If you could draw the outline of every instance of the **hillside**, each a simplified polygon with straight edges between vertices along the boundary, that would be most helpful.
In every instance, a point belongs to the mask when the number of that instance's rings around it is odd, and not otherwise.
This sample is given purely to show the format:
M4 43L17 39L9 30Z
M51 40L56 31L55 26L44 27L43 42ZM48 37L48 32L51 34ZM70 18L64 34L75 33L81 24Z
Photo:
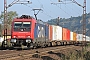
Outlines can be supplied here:
M82 20L82 16L77 16L79 17L71 17L66 19L64 18L60 18L59 25L65 28L71 29L70 30L78 33L82 33L83 29L83 27L82 23L83 25ZM86 35L90 36L90 13L89 13L87 14L86 15ZM53 25L57 25L57 19L50 19L52 20L48 20L48 23L52 25L55 24Z

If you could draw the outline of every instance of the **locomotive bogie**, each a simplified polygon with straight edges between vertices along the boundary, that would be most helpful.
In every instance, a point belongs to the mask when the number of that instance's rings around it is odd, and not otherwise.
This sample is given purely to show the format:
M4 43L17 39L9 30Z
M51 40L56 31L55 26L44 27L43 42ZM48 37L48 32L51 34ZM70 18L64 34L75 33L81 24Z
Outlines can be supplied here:
M11 43L16 43L16 39L11 39Z

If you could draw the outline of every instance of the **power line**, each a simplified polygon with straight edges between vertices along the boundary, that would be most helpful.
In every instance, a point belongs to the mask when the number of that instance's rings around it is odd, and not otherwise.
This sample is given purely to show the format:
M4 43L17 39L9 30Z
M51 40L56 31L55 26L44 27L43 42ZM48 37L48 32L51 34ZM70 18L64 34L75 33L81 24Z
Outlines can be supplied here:
M65 13L68 15L71 15L68 13L60 7L57 5L55 5Z
M53 15L59 16L54 13L48 8L46 8L49 12L55 14ZM43 7L41 8L45 9L43 4L38 0L38 1ZM48 15L49 15L49 14L48 13Z
M72 1L67 3L66 0L65 1L65 3L64 2L64 1L59 1L62 3L50 3L56 5L58 7L65 12L65 13L71 15L68 13L63 9L56 4L64 4L66 5L64 6L68 9L71 8L74 12L78 13L79 16L81 14L79 13L78 12L67 5L66 4L69 4L74 2L72 0L68 0L68 1ZM72 12L69 13L74 14ZM52 2L54 1L49 0ZM79 5L79 4L78 3L78 5ZM80 10L79 9L79 11L80 11Z
M53 17L49 15L45 12L43 12L45 15L51 18L53 18Z
M53 5L55 5L65 13L68 15L71 15L68 13L56 4ZM52 2L54 1L49 0Z
M48 14L47 13L43 11L42 13L47 16L51 18L54 18ZM26 5L28 4L22 4L28 7L33 9L33 7ZM36 5L35 4L35 6L36 6ZM32 10L31 9L31 11L32 11Z
M43 9L45 15L51 18L54 18L46 12L45 13L44 9L45 11L44 5L38 0L38 1L41 5L42 7L43 5L42 9L43 7L44 11ZM48 11L51 12L52 14L52 11ZM46 8L46 9L50 10L47 8Z
M79 14L80 10L78 9L79 12L78 12L72 8L72 10L76 12L80 15L80 12ZM73 8L73 3L72 6Z
M79 13L71 7L69 7L69 6L65 4L65 6L68 10L68 8L73 9L71 10L75 12L73 13L77 13L79 15L81 14ZM71 13L73 14L72 11Z
M74 14L70 11L69 10L69 7L68 8L66 4L65 3L65 8L68 9L69 13L70 12L71 16L72 15Z

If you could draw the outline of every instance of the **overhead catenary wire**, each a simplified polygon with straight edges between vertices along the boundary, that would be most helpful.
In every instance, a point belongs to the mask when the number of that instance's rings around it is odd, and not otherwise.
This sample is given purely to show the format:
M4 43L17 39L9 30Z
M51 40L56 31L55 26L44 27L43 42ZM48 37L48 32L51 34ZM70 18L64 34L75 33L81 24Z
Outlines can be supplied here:
M53 5L55 5L65 13L68 15L70 15L70 14L66 12L66 11L56 4ZM52 0L50 0L50 1L54 3Z
M43 11L42 13L51 18L54 18L48 14L47 13ZM26 5L28 4L22 4L28 7L33 9L33 7ZM31 9L30 13L32 11ZM36 4L35 6L37 6Z
M54 18L52 16L47 13L47 12L43 10L42 13L47 16L51 18ZM44 9L42 2L41 5L43 8ZM36 6L38 5L33 4ZM39 1L38 1L39 3L41 2Z
M66 4L64 5L67 10L70 12L71 16L73 16L73 13L70 11L69 10L69 9Z
M71 16L71 13L66 12L65 10L60 7L61 6L55 5L60 9L65 13L66 13L66 14ZM51 18L52 17L53 18L51 15L47 14L46 10L45 12L43 13ZM43 4L38 0L36 0L40 3L38 4L41 4L42 8L45 9ZM51 0L49 1L53 2ZM53 12L51 11L50 11L51 13ZM71 3L71 2L70 1L70 3ZM49 9L48 8L48 10L49 10Z
M68 4L72 3L72 6L74 2L75 3L80 6L83 7L83 6L79 4L79 3L74 0L64 0L67 5ZM72 1L68 3L66 3L66 2L67 1ZM75 11L74 8L73 10ZM80 11L79 8L78 10ZM77 13L79 14L78 11Z
M73 9L73 5L72 3L72 8L70 7L72 10L73 12L74 10L76 14L77 12L80 16L80 10L78 8L78 11L77 11Z
M55 5L65 13L68 15L71 15L68 13L63 9L57 5L55 3Z
M45 11L44 12L45 8L45 6L38 0L37 0L42 7L40 7L44 9L43 11L43 15L44 14L49 17L52 18L54 17L52 15L51 17L52 13L51 15L49 14ZM62 11L68 15L69 15L73 14L71 12L69 13L67 12L59 6L57 4L56 6L62 10ZM26 5L28 4L22 4L27 6L31 8L33 7ZM54 13L52 11L51 11L47 8L49 11L49 12ZM36 6L38 5L32 4ZM57 13L56 16L58 16ZM68 9L66 6L65 7ZM52 0L50 0L50 1L51 1ZM54 15L55 15L56 14L54 14Z
M38 4L39 2L44 10L45 8L44 9L45 6L39 1L41 0L37 0L38 2ZM54 13L50 10L47 8L46 8L51 14L52 12L55 16L59 16L58 15ZM51 17L48 13L47 16L50 16Z
M66 0L65 0L65 3L63 1L61 1L62 3L55 3L52 0L49 1L53 2L52 4L56 5L58 8L60 8L64 13L69 14L69 15L74 14L70 11L70 13L67 12L59 6L58 6L58 4L65 4L65 6L69 10L69 8L71 9L79 15L80 15L80 13L78 13L77 11L67 5L66 4L70 4L70 3L73 3L72 0L68 0L71 1L71 2L68 3L66 3ZM79 10L80 11L80 10ZM71 13L71 14L70 14Z
M40 8L44 9L43 12L45 13L42 13L51 18L52 17L53 18L52 14L48 14L48 12L46 11L45 10L45 6L44 6L40 0L37 0L42 7ZM71 12L69 13L63 9L59 6L55 4L55 5L65 13L68 15L71 15L73 13ZM51 13L53 13L49 8L47 8L46 9L48 9L49 12ZM70 7L73 11L74 9L73 10L70 6L69 9L65 4L65 7L69 10ZM25 5L26 5L29 7L31 8L31 6L29 6L27 4L22 4ZM54 15L57 16L58 16L58 15L54 13ZM36 6L38 5L32 4ZM18 1L20 0L16 0ZM51 1L52 0L50 0L50 1ZM33 8L34 7L32 7L32 8ZM75 12L76 11L74 11L74 12ZM78 12L78 14L79 14L79 13Z
M18 1L14 0L12 3L7 6L8 7L10 7L20 1L21 0L16 0Z
M43 14L44 14L49 17L52 18L54 17L49 14L48 13L48 12L44 11L45 10L44 6L39 0L37 0L38 2L39 3L40 3L42 7L40 7L44 9L43 12ZM52 13L53 12L49 11L50 12ZM49 10L48 7L47 9Z
M69 6L65 4L65 9L66 7L69 11L69 8L73 10L71 11L75 11L74 12L70 12L73 16L73 13L80 15L81 14L72 8L74 7L70 7Z

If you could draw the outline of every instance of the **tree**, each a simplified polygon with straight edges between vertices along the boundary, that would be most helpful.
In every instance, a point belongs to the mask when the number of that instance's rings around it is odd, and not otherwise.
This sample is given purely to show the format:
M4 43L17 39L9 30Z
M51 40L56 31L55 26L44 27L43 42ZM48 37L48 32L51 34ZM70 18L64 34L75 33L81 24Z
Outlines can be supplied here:
M2 34L2 32L1 34L2 30L1 25L0 23L0 38Z
M7 24L10 25L11 25L11 23L13 19L14 18L19 15L15 12L17 11L10 11L8 12L7 13ZM0 20L3 24L4 22L4 12L2 12L0 16Z
M17 17L19 15L15 12L17 11L11 11L7 12L7 30L11 30L11 25L13 18ZM0 27L1 28L2 28L0 32L0 34L4 34L2 32L4 28L4 12L2 12L0 16L0 22L2 22L2 23ZM9 33L8 31L7 33Z

